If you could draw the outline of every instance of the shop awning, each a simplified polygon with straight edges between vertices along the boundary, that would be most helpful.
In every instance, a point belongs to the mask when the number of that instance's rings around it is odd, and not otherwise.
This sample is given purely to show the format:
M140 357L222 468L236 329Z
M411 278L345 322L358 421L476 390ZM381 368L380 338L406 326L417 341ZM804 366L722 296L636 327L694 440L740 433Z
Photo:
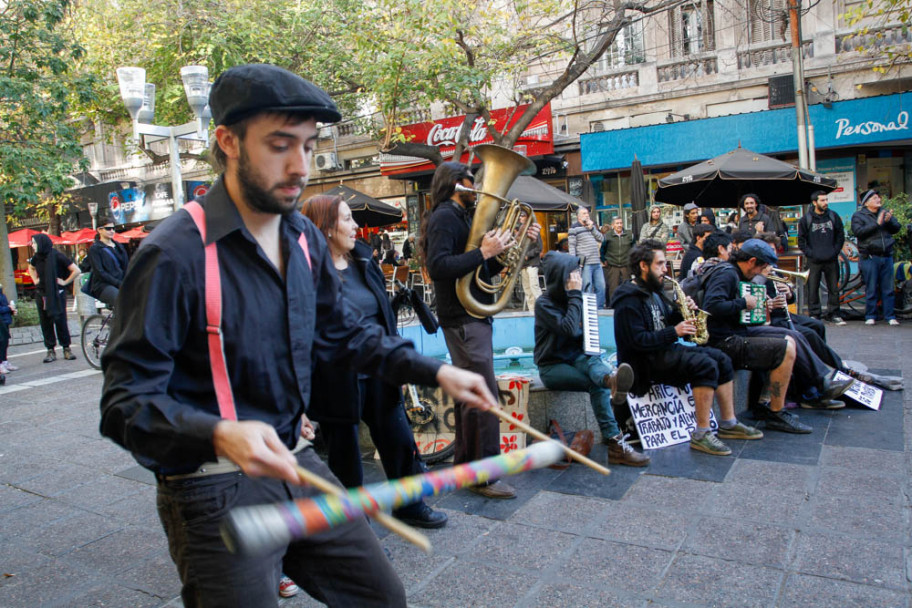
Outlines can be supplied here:
M511 200L516 199L531 206L536 212L555 211L571 211L580 206L589 207L586 203L546 183L531 176L519 176L513 183L505 197Z

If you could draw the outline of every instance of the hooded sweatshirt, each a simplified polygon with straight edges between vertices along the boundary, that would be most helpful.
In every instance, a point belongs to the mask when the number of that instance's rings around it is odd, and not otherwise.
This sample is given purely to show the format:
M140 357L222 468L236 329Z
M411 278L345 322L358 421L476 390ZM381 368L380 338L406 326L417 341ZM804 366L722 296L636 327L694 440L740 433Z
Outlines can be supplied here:
M633 388L634 394L643 394L649 390L650 382L649 377L650 357L672 347L678 341L675 325L683 319L680 314L661 293L653 293L638 281L628 281L621 284L616 290L611 303L614 310L614 328L619 362L630 364L634 371L635 381Z
M541 267L546 283L545 292L536 300L534 333L535 337L534 362L538 366L565 363L570 364L583 354L582 294L580 290L566 290L565 285L571 272L580 268L580 257L561 252L551 251L544 256Z

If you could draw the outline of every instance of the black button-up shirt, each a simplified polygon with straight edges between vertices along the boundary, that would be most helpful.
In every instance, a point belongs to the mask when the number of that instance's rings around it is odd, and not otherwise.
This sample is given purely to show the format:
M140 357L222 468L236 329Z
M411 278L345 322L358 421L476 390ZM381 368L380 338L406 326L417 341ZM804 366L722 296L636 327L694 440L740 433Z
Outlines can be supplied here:
M309 401L313 363L316 357L400 384L408 380L433 386L441 362L418 355L407 341L384 334L379 326L363 326L357 313L339 297L341 287L323 236L311 222L296 212L282 219L280 231L287 277L283 278L248 231L220 179L205 198L207 243L217 242L222 290L224 349L239 420L260 420L274 427L287 447L294 447L300 432L300 418ZM158 225L135 254L120 290L110 342L101 360L105 376L101 407L101 432L132 452L139 462L156 473L184 473L216 458L211 435L220 418L214 391L207 341L204 287L204 253L200 235L188 213L179 211ZM307 237L312 269L297 241L302 231Z

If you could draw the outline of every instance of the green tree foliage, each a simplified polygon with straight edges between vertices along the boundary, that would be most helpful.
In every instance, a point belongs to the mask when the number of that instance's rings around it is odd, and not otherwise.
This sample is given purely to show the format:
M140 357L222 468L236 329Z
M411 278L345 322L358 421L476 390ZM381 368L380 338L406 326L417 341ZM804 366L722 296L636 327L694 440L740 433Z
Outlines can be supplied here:
M92 116L109 125L129 120L119 96L115 70L122 66L145 67L147 81L156 84L156 123L177 124L190 120L193 114L186 102L179 74L181 66L195 64L208 66L213 81L226 68L245 63L272 63L296 72L329 90L348 90L350 86L337 78L343 57L331 52L322 42L332 31L333 19L319 3L278 0L123 0L113 3L108 0L83 0L72 17L81 43L87 50L84 66L102 82L98 102L87 108Z
M850 43L855 50L868 56L875 60L872 70L883 74L893 66L912 62L912 48L910 30L912 26L912 0L865 0L841 16L848 26L855 29L855 34L850 38Z
M26 208L61 195L73 183L68 176L77 170L83 158L79 141L79 125L69 111L73 102L87 103L92 97L92 79L72 69L85 52L64 25L71 4L66 0L9 0L0 4L0 212L0 269L4 284L12 286L12 275L6 231L6 216L22 214Z

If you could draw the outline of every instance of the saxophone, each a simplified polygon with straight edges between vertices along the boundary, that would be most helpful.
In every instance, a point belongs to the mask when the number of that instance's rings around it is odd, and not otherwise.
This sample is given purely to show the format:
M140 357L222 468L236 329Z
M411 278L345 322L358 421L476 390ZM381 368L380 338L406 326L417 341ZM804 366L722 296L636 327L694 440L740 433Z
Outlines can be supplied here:
M683 338L698 345L705 345L709 339L709 334L707 326L707 319L710 313L700 309L694 311L689 308L686 302L686 295L678 282L670 277L665 276L664 279L671 282L674 289L676 302L685 321L690 320L694 321L696 328L696 333L692 336Z

